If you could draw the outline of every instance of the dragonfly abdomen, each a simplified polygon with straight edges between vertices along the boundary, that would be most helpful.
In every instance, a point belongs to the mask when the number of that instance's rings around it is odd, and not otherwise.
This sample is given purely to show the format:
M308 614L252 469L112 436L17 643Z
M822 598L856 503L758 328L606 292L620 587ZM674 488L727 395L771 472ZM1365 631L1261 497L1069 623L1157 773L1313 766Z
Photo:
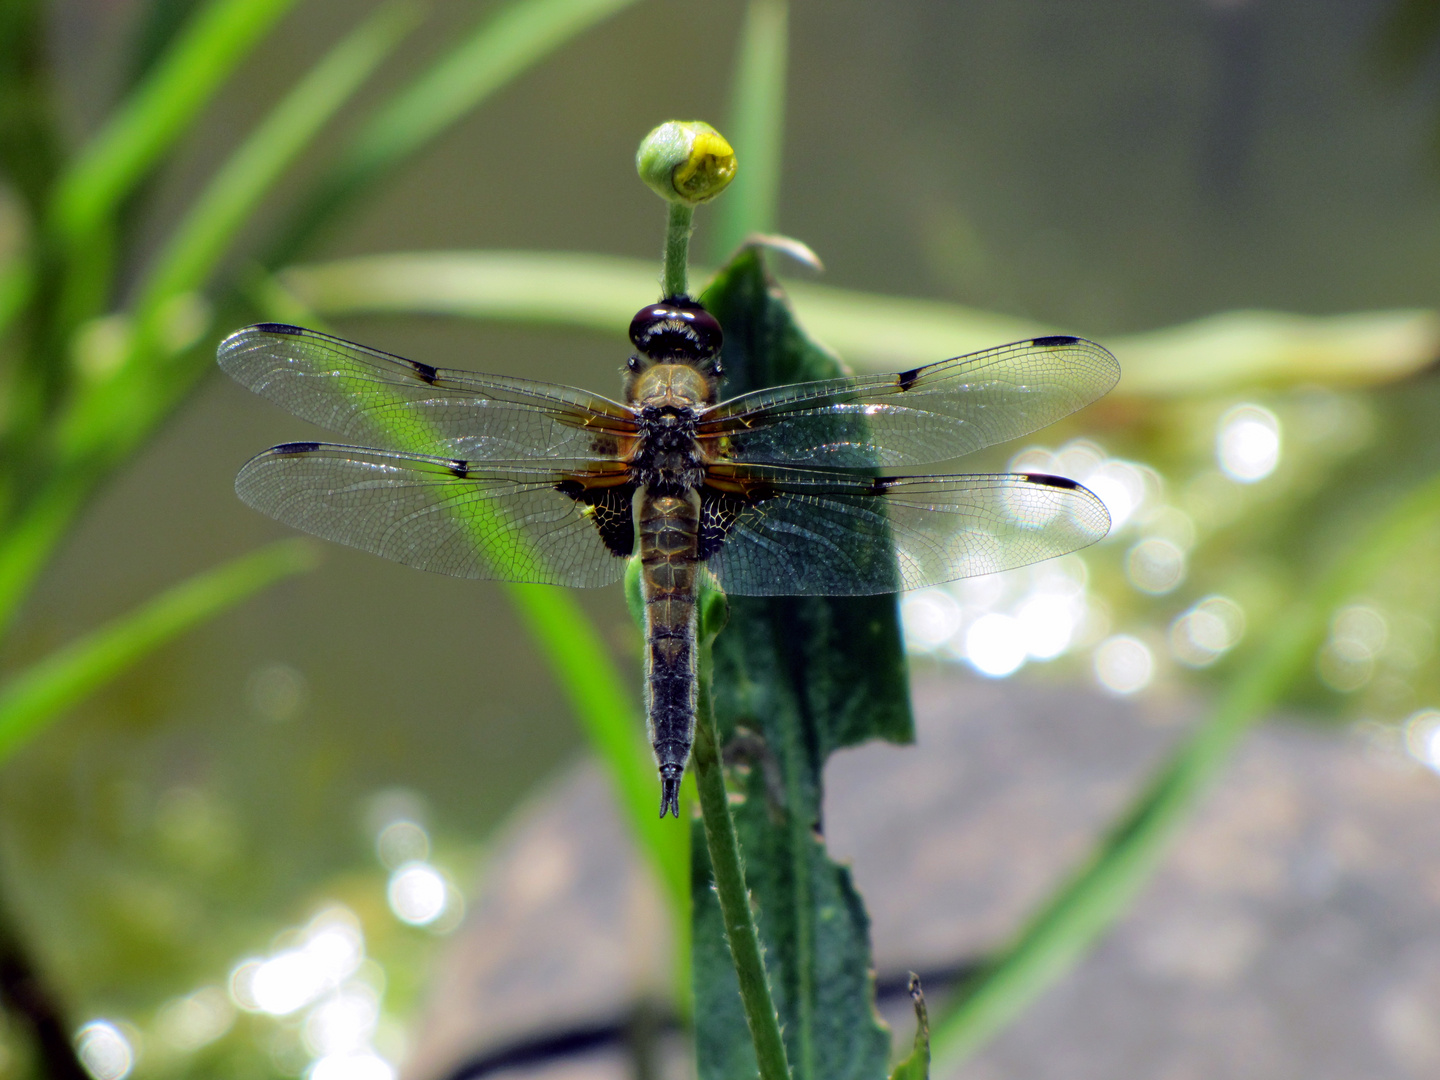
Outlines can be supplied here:
M678 789L691 748L696 704L696 591L700 505L698 493L691 491L681 496L658 495L642 490L635 499L635 518L638 525L642 592L646 615L646 694L647 726L662 781L661 817L670 812L679 817Z

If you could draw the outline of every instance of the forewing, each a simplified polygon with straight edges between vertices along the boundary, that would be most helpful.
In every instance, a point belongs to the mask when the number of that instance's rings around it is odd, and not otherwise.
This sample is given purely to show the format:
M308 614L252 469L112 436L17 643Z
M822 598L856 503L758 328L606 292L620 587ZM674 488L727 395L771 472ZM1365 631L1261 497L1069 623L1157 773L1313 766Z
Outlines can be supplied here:
M483 461L516 461L557 458L598 461L613 459L634 430L633 413L624 406L587 392L550 384L432 367L319 333L283 324L260 324L235 332L220 345L217 356L220 366L243 385L301 417L351 440L408 452Z
M318 443L294 443L271 448L248 462L237 476L236 491L245 503L295 528L428 571L463 577L588 587L610 584L622 576L627 561L606 544L605 521L597 521L594 505L582 498L583 483L561 469L487 469L470 462Z
M1101 539L1109 529L1109 515L1098 497L1072 480L1040 475L1008 474L881 478L836 478L795 470L769 468L737 471L733 483L717 474L717 482L731 490L705 489L712 550L706 564L726 592L737 595L862 595L907 590L1034 563L1082 548Z
M702 415L698 433L716 459L748 463L834 468L897 467L946 460L1038 430L1096 400L1114 386L1120 374L1117 360L1101 346L1075 337L1045 337L1018 342L900 373L808 382L754 392L720 403Z

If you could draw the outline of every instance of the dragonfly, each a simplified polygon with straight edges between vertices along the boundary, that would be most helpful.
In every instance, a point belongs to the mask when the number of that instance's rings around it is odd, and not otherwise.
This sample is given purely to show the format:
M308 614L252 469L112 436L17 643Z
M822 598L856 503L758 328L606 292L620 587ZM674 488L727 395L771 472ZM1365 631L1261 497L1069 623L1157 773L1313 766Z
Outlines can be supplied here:
M1030 564L1082 548L1106 536L1111 522L1102 500L1074 480L1045 474L889 475L892 469L944 461L1038 430L1105 395L1119 378L1118 362L1104 347L1074 336L1040 336L897 373L833 378L765 389L721 400L723 329L697 301L676 295L640 309L630 326L634 351L623 368L624 403L551 383L430 366L299 326L265 322L232 333L218 348L218 364L240 383L348 443L290 442L264 451L241 468L235 487L244 503L295 528L422 569L460 577L592 588L616 583L636 556L644 605L646 722L661 784L660 816L679 815L678 792L693 740L697 694L697 596L703 577L727 594L749 596L852 596L899 592Z

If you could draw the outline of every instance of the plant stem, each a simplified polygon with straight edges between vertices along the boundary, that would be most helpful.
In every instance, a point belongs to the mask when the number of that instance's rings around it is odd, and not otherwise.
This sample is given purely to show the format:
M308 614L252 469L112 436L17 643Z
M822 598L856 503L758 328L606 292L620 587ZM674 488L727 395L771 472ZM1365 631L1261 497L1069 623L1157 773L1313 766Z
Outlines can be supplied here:
M670 202L664 253L663 294L665 298L688 295L688 249L693 226L694 208L683 204Z
M700 684L693 763L714 882L746 1017L756 1053L760 1080L789 1080L790 1074L778 1019L763 962L759 938L750 903L738 841L729 807L708 681L708 646L702 653L703 672Z

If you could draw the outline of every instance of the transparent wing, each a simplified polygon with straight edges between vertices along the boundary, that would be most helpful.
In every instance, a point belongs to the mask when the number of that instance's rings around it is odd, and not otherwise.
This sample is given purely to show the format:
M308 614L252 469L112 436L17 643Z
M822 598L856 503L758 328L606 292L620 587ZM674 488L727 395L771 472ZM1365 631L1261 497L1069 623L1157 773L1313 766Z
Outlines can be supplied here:
M577 482L558 469L481 469L468 462L317 443L296 443L273 447L248 462L237 476L236 491L246 504L298 529L428 571L462 577L591 587L609 584L622 577L627 560L612 553L597 525L595 507L561 489L579 490Z
M232 334L218 347L218 364L238 382L301 417L351 440L414 453L488 461L561 458L576 460L607 460L616 457L626 436L634 433L633 412L624 406L587 392L550 384L430 367L327 335L284 324L258 324Z
M1010 474L883 478L827 477L797 470L764 468L738 471L734 494L709 490L708 519L719 545L705 564L726 591L736 595L862 595L907 590L1030 564L1080 549L1106 536L1110 517L1098 497L1072 480L1040 475Z
M721 402L703 414L697 431L717 459L748 463L840 468L898 467L946 460L1038 430L1103 396L1119 379L1119 365L1113 356L1098 344L1072 337L1044 337L1006 345L900 373L816 381L759 391Z

